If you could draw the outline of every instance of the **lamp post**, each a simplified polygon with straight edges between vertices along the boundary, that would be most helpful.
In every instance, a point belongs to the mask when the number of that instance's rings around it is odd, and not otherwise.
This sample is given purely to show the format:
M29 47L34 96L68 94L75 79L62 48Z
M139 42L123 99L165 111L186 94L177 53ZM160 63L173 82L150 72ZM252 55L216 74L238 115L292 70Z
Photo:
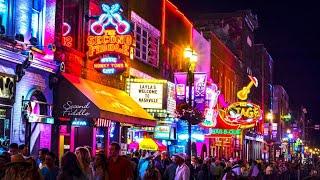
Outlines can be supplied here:
M269 124L269 138L271 144L272 141L272 124L274 117L272 111L273 110L269 110L271 111L266 114L266 119L268 120ZM269 150L269 161L270 163L273 156L272 157L272 152L271 148L272 150L272 146L270 143Z
M188 100L188 106L193 108L192 97L192 88L194 75L195 65L197 61L197 54L190 48L186 48L184 51L184 59L185 57L188 61L188 71L187 75L188 83L188 91L189 95ZM189 118L188 123L188 135L187 152L188 156L191 158L191 123Z

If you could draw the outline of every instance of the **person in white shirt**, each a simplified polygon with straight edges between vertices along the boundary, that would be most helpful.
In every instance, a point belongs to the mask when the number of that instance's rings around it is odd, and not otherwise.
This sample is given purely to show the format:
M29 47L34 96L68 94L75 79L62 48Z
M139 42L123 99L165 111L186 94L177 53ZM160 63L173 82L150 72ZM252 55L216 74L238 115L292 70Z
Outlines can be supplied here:
M175 177L175 179L173 180L189 180L190 178L190 171L189 167L185 164L186 155L183 153L179 153L174 155L176 158L175 157L175 162L178 166L176 170Z

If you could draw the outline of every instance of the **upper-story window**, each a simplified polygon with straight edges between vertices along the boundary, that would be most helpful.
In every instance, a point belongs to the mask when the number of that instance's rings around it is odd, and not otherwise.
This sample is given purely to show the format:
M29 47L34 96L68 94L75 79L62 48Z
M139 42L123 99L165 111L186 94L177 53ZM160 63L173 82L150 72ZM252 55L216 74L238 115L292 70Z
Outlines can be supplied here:
M31 35L33 38L37 38L37 44L42 44L42 43L43 37L42 39L43 32L42 34L43 28L43 9L43 5L42 0L32 0L32 9L31 26Z
M141 61L145 63L149 64L155 67L159 67L159 57L160 35L160 31L154 27L135 13L132 10L131 15L131 19L134 24L134 33L136 42L135 57L136 58Z
M0 34L6 34L7 30L7 26L8 12L8 3L7 1L9 0L0 0Z

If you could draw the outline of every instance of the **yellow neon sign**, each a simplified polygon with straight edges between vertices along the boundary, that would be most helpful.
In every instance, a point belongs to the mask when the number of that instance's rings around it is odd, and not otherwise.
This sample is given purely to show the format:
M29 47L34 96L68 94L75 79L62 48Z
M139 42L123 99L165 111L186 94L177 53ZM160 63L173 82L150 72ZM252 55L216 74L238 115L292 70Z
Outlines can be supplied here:
M245 128L249 128L254 126L257 121L261 118L262 114L262 112L259 106L252 103L244 102L236 102L227 107L225 110L220 110L219 114L222 119L229 123L234 124L240 125L240 128L244 129Z
M251 80L249 84L246 86L241 89L243 90L238 91L237 94L238 99L243 100L247 100L248 96L248 95L250 92L250 90L253 85L255 85L255 87L258 87L258 82L257 78L249 75L250 80Z

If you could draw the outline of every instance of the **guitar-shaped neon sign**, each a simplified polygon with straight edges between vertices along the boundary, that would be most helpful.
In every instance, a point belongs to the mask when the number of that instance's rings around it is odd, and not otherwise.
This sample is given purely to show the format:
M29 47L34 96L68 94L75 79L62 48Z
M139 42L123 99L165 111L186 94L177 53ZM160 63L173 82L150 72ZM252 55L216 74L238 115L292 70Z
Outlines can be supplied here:
M241 100L246 100L248 97L249 92L250 94L250 90L253 85L255 85L255 87L258 87L258 82L257 78L249 75L250 80L251 80L249 84L246 86L242 88L243 89L237 92L237 97Z
M127 21L123 20L121 15L120 14L121 11L120 6L119 4L115 4L110 7L110 6L106 4L102 4L102 9L104 13L100 15L99 19L95 22L91 24L90 28L92 33L93 33L96 35L102 35L107 27L111 25L114 26L118 34L125 34L129 32L130 30L130 25Z

